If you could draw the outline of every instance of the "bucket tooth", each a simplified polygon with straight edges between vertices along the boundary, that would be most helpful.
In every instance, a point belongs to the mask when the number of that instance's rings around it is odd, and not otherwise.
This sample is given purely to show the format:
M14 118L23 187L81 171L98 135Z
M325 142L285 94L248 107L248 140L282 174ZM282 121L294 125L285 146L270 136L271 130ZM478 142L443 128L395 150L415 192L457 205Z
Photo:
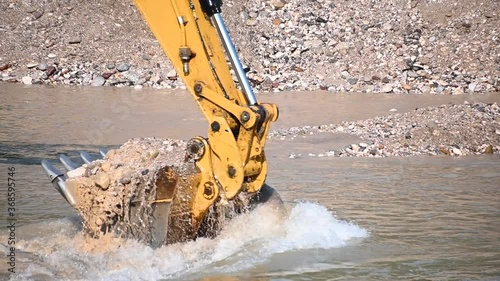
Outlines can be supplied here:
M94 161L98 159L97 158L92 156L87 152L85 151L81 151L80 154L80 156L85 163L88 164L89 164Z
M106 148L101 148L100 147L99 152L102 157L105 157L109 150Z
M59 155L59 157L60 162L64 165L63 166L69 171L74 170L78 168L78 165L70 159L67 155L63 154Z
M47 175L48 175L49 179L53 185L66 200L74 207L76 206L76 202L73 191L66 183L66 176L61 172L54 167L50 162L46 160L42 160L42 166Z

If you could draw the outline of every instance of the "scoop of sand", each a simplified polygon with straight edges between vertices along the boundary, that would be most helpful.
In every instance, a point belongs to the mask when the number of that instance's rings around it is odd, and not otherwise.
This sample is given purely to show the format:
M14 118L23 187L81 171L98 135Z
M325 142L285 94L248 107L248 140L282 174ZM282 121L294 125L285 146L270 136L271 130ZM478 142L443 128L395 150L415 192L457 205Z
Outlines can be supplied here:
M130 139L118 149L109 151L104 158L85 165L68 173L68 184L76 193L76 208L82 218L85 232L95 238L101 238L108 234L124 238L131 238L155 246L185 241L201 236L215 236L225 223L235 215L249 209L255 194L247 194L243 192L230 202L219 200L210 208L201 224L193 223L191 213L193 200L199 181L199 172L194 162L186 153L187 142L179 140L151 138Z

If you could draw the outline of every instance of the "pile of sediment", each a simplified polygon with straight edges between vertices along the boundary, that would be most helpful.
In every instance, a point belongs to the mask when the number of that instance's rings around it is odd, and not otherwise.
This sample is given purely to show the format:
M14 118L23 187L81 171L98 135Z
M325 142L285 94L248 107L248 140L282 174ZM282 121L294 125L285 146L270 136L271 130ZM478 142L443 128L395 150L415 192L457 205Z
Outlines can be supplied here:
M119 237L135 239L153 246L157 246L190 240L200 236L207 237L214 237L234 215L249 210L253 195L242 192L232 200L222 200L218 197L202 219L193 220L194 199L199 186L200 174L192 158L186 153L186 141L154 138L130 139L118 149L110 150L103 159L95 161L69 172L67 184L75 190L76 208L82 219L85 232L96 239L108 234Z
M466 103L457 105L451 104L422 108L417 108L413 111L405 113L395 113L370 119L317 126L294 127L289 129L275 131L270 134L271 139L284 138L319 133L350 134L361 137L364 141L360 143L354 143L342 149L328 151L317 155L312 153L308 156L357 157L378 157L424 155L460 156L465 155L500 154L500 106L496 103Z
M192 193L187 190L179 190L177 183L195 173L193 164L185 160L185 142L167 139L145 138L129 140L118 149L109 151L104 159L94 161L68 173L69 179L67 184L75 186L77 203L76 208L83 219L85 232L94 237L99 237L104 234L111 233L124 237L137 239L146 243L153 243L159 237L153 237L155 220L160 214L153 215L156 207L153 203L157 198L161 189L157 188L164 181L172 181L169 197L176 191L174 202L181 200L188 200ZM163 237L159 240L159 244L165 242ZM185 232L189 232L187 225ZM177 239L171 235L172 240Z

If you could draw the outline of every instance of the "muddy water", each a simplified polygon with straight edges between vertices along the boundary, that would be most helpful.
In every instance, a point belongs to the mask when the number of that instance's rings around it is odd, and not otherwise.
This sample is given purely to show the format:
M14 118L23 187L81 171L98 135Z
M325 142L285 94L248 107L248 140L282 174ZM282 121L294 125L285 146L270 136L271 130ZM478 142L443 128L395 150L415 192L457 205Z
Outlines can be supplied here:
M38 164L42 158L53 159L62 152L74 155L81 149L96 151L97 147L117 145L132 137L155 136L187 139L196 134L204 135L206 124L191 98L185 92L98 88L28 87L0 83L0 178L5 185L7 166L16 167L17 199L17 275L11 276L13 280L85 279L90 280L404 280L500 280L500 168L498 156L453 158L426 157L378 159L321 158L305 157L290 159L290 153L317 153L353 141L350 137L321 134L284 141L271 141L267 148L270 165L269 183L278 189L289 209L289 215L283 219L265 206L253 213L239 218L214 240L204 239L154 250L131 241L108 241L103 245L94 245L101 251L89 251L88 242L81 234L79 221L74 212L48 182ZM499 101L497 96L454 97L339 95L320 93L287 93L276 95L260 95L259 100L279 103L281 118L274 128L302 125L318 125L366 118L388 113L393 107L402 112L418 107L468 100ZM7 202L3 194L0 198L0 225L5 227ZM0 249L7 254L7 233L3 228L0 233ZM0 279L8 279L5 257L1 254Z

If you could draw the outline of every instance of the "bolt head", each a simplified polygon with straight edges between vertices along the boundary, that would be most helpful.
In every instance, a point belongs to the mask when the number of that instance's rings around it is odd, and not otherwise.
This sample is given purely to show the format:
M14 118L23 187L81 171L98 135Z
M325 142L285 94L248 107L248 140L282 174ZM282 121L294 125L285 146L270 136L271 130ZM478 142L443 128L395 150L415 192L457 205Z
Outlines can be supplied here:
M245 122L249 121L250 117L250 115L247 111L243 111L240 118L242 122Z
M194 89L195 93L199 95L200 94L202 93L203 87L201 84L198 83L194 85Z
M236 174L236 170L233 166L229 166L228 169L228 174L230 178L234 178Z
M220 124L216 121L215 121L211 123L211 128L213 132L218 132L220 129Z

